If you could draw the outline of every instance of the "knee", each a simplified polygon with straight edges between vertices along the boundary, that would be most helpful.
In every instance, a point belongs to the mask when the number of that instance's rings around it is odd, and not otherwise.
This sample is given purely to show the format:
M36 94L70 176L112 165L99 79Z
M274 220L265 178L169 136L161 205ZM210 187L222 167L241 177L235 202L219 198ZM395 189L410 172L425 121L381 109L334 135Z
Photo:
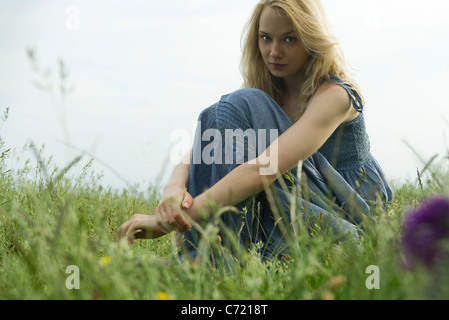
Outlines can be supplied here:
M236 90L232 93L231 94L231 95L247 97L250 96L267 96L268 94L261 90L256 88L244 88Z
M222 101L224 101L239 107L246 106L251 106L255 104L255 103L260 105L260 102L265 101L272 100L268 94L261 90L254 88L244 88L235 91L229 94L222 97Z
M219 105L226 106L227 109L233 109L238 114L249 117L253 115L264 116L261 114L265 113L272 114L273 110L277 110L279 107L278 105L268 94L261 90L254 88L243 88L235 91L229 94L222 96Z

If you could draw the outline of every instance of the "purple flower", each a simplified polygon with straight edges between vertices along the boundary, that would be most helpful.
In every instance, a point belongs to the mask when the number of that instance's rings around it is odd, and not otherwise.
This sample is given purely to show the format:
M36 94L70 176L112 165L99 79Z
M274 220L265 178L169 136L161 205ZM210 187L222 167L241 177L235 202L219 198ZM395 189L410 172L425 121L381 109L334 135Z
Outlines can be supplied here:
M433 267L438 259L442 258L444 254L444 250L442 246L442 240L449 239L449 200L444 198L435 198L429 200L424 203L416 210L409 213L406 218L403 225L403 232L402 243L405 253L406 263L409 267L413 266L415 262L420 261L429 267Z

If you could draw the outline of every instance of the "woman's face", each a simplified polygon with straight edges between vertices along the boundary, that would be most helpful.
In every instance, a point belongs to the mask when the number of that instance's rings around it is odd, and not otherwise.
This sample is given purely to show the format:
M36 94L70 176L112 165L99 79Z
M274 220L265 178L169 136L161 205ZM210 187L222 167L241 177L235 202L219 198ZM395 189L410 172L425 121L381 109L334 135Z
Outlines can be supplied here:
M306 51L294 30L292 22L286 15L281 13L278 9L270 7L265 7L261 13L259 29L259 48L265 64L273 76L289 81L294 81L301 78L303 67L309 56Z

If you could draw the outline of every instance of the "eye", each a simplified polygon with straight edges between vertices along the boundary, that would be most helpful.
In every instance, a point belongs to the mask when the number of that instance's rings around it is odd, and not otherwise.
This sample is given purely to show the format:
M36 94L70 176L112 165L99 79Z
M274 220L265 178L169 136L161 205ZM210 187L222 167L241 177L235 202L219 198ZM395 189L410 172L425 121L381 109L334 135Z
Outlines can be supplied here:
M270 36L262 34L260 35L260 39L263 39L261 40L268 42L266 41L270 41L272 40Z
M295 43L297 40L297 38L295 37L288 37L284 40L288 43Z

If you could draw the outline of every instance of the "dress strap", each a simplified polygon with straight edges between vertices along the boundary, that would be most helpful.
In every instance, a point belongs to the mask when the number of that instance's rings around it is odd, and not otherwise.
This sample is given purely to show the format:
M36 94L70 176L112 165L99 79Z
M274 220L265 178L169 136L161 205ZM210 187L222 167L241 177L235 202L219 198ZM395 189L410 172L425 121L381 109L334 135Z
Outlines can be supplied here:
M345 82L341 79L337 77L332 74L330 74L329 79L333 82L341 86L348 94L351 100L352 104L352 105L358 112L362 112L363 110L363 101L361 97L357 91L353 88L351 84Z

